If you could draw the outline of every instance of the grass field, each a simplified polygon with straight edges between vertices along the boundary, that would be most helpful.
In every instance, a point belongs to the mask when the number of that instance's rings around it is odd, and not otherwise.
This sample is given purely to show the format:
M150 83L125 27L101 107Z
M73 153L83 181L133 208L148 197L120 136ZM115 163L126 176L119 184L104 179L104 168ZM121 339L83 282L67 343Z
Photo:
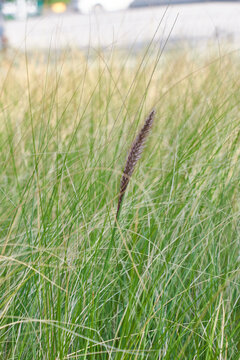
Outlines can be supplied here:
M16 56L1 58L0 75L0 319L0 359L42 360L85 359L143 360L172 359L236 360L240 358L240 246L240 201L239 188L240 162L240 80L239 53L234 53L223 56L199 57L190 52L171 52L161 55L150 47L145 53L136 57L116 51L91 55L89 59L77 52L24 57ZM121 176L129 147L153 106L156 110L156 118L144 152L131 179L116 227L114 222Z

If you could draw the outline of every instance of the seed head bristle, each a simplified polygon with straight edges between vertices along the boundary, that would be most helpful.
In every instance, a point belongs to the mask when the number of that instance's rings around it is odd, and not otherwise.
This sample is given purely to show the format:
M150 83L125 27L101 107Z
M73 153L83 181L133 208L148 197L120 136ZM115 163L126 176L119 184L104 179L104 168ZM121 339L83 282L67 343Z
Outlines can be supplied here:
M134 171L136 164L140 158L144 148L146 141L146 139L149 133L152 126L155 115L155 110L152 110L148 117L146 119L144 125L133 142L129 152L123 173L121 180L120 187L120 191L116 216L118 216L123 198L127 188L130 178L132 175Z

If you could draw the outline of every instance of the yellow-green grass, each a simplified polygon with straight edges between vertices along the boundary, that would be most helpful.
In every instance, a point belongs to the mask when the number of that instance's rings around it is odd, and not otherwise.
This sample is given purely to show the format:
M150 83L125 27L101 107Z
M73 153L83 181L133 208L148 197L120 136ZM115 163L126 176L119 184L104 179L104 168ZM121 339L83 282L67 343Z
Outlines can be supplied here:
M124 359L129 360L142 359L239 359L240 344L239 259L240 254L239 193L240 157L240 75L238 54L198 58L191 53L170 52L162 57L150 48L141 56L131 56L130 52L98 53L88 58L77 52L51 55L5 57L1 59L0 74L0 320L0 359L42 360L71 359ZM143 155L131 179L123 204L116 229L114 222L121 174L129 147L145 117L154 106L156 110L156 118Z

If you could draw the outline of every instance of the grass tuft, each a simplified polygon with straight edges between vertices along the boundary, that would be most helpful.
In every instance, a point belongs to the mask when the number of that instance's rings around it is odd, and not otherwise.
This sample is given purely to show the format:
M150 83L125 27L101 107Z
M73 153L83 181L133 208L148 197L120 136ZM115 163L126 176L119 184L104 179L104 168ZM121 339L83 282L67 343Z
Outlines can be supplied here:
M44 360L97 359L131 360L182 359L238 359L240 349L239 294L240 203L239 188L240 162L239 98L240 92L239 59L237 53L210 60L195 56L191 53L170 52L160 57L153 52L145 52L144 58L128 54L106 53L86 59L82 54L75 53L2 59L0 71L0 316L0 359ZM125 153L147 109L154 107L158 113L153 132L138 167L131 178L121 211L121 220L112 243L118 188L122 173L119 164L124 163Z

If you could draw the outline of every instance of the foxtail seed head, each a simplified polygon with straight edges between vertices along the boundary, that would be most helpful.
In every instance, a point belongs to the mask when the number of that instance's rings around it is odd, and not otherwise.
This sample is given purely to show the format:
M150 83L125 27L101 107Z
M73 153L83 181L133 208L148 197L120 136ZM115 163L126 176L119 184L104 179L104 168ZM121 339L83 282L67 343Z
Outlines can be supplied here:
M123 173L121 180L120 187L120 191L116 216L117 217L119 213L123 199L125 193L129 182L132 175L134 171L136 165L141 156L142 153L146 142L147 137L151 129L155 115L155 110L152 110L148 117L146 119L144 125L133 142L129 152Z

